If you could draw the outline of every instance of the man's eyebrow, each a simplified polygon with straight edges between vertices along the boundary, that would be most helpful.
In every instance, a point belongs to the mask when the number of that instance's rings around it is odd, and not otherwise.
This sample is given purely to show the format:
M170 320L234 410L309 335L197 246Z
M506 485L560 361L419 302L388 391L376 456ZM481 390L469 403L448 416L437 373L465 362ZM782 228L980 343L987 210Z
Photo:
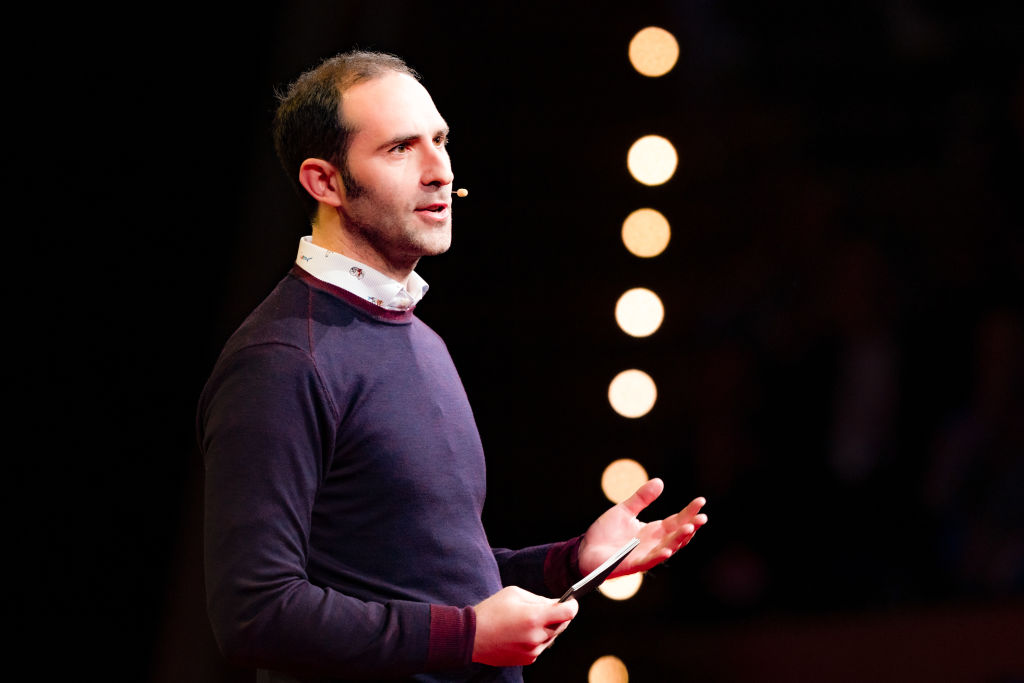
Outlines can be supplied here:
M421 137L419 134L413 133L401 134L394 137L381 145L381 149L389 148L401 144L408 144L413 142ZM431 138L432 139L439 136L447 138L451 129L446 126L437 130Z
M386 141L380 145L379 149L389 149L394 146L401 144L408 144L416 140L420 136L416 134L400 134Z

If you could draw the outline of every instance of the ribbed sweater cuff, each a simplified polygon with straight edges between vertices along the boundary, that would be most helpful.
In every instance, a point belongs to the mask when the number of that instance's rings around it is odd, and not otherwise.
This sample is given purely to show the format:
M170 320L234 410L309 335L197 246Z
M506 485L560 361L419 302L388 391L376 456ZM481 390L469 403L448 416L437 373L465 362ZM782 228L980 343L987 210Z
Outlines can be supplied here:
M430 605L430 631L427 664L429 670L457 669L470 666L476 629L476 615L472 607L461 608L449 606Z
M562 594L574 583L583 577L579 567L579 548L583 539L583 535L568 541L552 544L546 556L544 564L544 577L545 583L552 595L558 596Z

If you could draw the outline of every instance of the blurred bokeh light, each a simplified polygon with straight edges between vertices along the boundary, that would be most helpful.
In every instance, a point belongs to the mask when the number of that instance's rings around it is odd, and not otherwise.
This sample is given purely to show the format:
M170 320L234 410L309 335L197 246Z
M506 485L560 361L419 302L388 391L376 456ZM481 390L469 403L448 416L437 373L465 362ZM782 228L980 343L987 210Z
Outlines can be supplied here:
M601 484L602 490L607 498L616 504L626 499L648 480L648 476L644 467L634 459L624 458L612 462L605 469L602 475Z
M674 175L678 162L678 156L675 148L669 140L659 135L647 135L636 140L630 148L627 155L627 165L631 174L637 181L650 186L660 185L666 182Z
M593 663L589 671L588 678L588 683L628 683L629 678L627 669L624 663L619 658L612 655L607 655L599 658Z
M613 409L623 417L636 418L646 415L653 407L657 398L657 389L654 380L646 373L637 369L628 369L615 376L609 385L608 398Z
M650 208L640 208L629 214L623 222L621 235L623 243L629 252L639 257L648 258L661 254L666 248L670 240L671 234L670 224L665 216L657 210Z
M599 591L608 598L618 601L626 600L634 596L639 590L643 581L643 573L635 573L628 575L606 580L599 587Z
M655 26L649 26L639 31L630 42L628 52L630 62L639 73L649 77L659 77L669 72L675 65L679 56L679 48L678 43L672 33L662 28Z
M664 307L658 295L647 288L633 288L622 294L615 307L615 319L622 330L633 337L646 337L657 331L664 319Z

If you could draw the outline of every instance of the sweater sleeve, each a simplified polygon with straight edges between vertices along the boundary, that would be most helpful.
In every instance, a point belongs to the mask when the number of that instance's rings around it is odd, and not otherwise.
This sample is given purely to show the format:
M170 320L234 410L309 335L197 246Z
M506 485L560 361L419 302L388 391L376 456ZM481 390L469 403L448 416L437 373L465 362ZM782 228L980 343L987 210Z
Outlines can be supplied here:
M570 586L581 578L578 561L578 552L582 536L566 541L514 550L499 548L493 549L504 586L515 585L534 593L550 597L560 597Z
M303 674L369 678L402 676L417 672L465 667L470 662L475 628L473 608L400 601L366 602L310 582L306 571L313 506L320 483L329 464L340 413L330 400L308 352L286 344L262 344L237 351L220 360L199 401L198 428L205 469L205 564L208 610L216 639L228 659L239 664Z

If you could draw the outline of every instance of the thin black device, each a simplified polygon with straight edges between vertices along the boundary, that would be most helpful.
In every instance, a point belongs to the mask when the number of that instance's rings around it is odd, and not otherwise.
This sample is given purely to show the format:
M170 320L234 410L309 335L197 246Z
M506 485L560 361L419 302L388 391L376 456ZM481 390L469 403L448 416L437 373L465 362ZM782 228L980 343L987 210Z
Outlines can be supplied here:
M567 592L559 599L560 603L574 597L578 598L590 592L599 586L605 579L632 551L640 543L639 539L634 537L597 568L585 577L571 586Z

